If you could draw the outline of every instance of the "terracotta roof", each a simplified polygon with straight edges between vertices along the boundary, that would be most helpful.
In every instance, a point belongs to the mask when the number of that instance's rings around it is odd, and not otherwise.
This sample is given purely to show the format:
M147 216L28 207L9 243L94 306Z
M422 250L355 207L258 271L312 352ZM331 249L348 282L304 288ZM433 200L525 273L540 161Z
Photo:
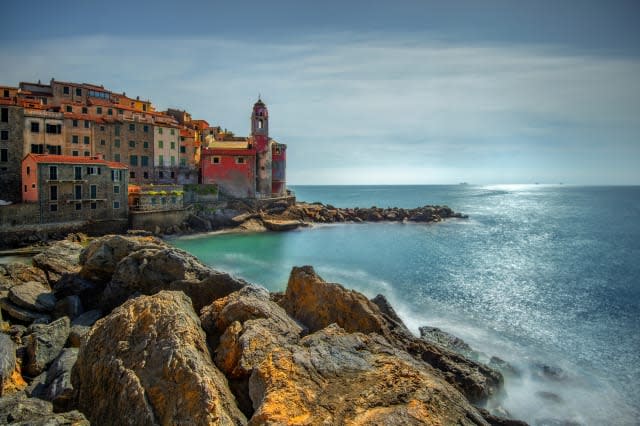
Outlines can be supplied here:
M191 130L182 128L181 130L180 128L180 136L187 137L193 137L195 136L193 131Z
M128 169L128 166L124 163L108 161L94 157L67 156L63 155L36 154L29 153L23 161L28 158L32 158L37 163L81 164L86 164L105 165L111 168L124 169Z

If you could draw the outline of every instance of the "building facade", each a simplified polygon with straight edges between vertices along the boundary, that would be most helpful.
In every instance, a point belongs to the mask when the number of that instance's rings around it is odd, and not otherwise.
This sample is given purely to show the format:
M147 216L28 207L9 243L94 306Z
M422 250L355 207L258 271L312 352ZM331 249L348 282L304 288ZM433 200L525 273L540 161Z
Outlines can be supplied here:
M4 98L0 98L0 185L2 192L0 199L7 201L16 202L20 201L21 197L20 184L21 169L20 164L23 157L24 145L23 132L24 134L24 109L14 104L10 97Z
M251 117L251 136L247 138L242 138L231 136L226 132L211 132L212 140L206 140L206 146L201 149L201 179L203 184L217 184L221 194L231 197L240 198L259 198L274 197L286 195L286 145L278 143L269 137L269 118L268 109L260 98L253 106Z
M127 202L128 186L127 165L120 163L111 162L95 157L81 157L41 154L29 154L22 160L22 201L26 203L39 203L39 223L67 222L71 221L127 219L128 215L128 206Z

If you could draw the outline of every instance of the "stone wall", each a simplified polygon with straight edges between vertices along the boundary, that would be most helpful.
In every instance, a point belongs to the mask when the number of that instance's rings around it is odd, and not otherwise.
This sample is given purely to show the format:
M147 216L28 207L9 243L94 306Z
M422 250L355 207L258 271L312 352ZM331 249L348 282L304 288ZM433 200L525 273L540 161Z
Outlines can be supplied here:
M171 226L179 226L184 222L189 214L188 209L182 209L178 210L156 211L131 211L129 217L129 228L133 230L144 230L152 232L156 232L156 228L165 229Z
M7 109L8 117L8 121L4 122L0 121L0 130L8 139L3 141L0 136L0 150L7 150L7 161L0 161L0 187L3 191L0 195L0 199L16 202L21 201L21 160L27 152L23 152L23 136L24 116L22 107L4 105L0 105L0 108Z
M6 206L0 206L0 231L15 226L39 223L39 205L35 203L20 203Z

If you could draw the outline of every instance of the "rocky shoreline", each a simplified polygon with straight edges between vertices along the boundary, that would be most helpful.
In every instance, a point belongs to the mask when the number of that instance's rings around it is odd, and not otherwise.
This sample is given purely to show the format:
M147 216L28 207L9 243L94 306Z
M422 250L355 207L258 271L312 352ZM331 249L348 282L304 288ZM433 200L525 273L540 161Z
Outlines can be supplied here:
M1 343L0 348L0 424L253 424L411 424L524 425L520 421L494 416L483 407L499 405L504 378L499 365L490 367L468 357L426 329L421 338L412 335L383 296L368 300L364 295L321 279L309 265L292 269L285 293L274 293L201 264L196 258L154 237L110 235L88 241L59 241L34 258L33 266L15 263L0 266Z

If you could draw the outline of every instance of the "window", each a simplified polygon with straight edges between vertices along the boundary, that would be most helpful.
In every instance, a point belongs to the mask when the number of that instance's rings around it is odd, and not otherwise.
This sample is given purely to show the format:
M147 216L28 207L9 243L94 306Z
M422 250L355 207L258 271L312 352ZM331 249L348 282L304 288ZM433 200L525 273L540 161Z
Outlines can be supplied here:
M82 198L82 185L75 185L74 188L74 199L77 200L81 200Z
M159 173L159 178L162 179L164 178L164 174L161 170Z
M69 113L73 112L73 110L72 106L67 105L66 108L66 112L70 112Z
M135 145L135 141L131 140L130 142L129 140L129 147L131 148L135 148L136 144Z
M118 114L122 115L123 114L123 110L122 109L118 109Z
M175 178L175 172L172 171L170 174L170 176L172 179Z
M72 152L72 156L77 156L79 155L79 151L75 150L73 151Z
M93 210L97 209L97 203L93 202L90 204L90 208Z
M92 199L96 199L97 197L97 185L91 185L90 188L90 198Z
M175 146L175 142L170 142L170 148L171 150L175 150L176 149Z
M163 155L159 155L158 164L160 166L164 166L164 162Z
M149 143L146 141L144 141L143 144L143 148L148 149L149 147Z
M263 127L263 120L261 119L259 120L258 121L258 129L262 129Z
M98 114L102 114L102 107L96 107L96 113Z
M121 161L121 157L119 153L115 153L117 154L114 154L114 161L119 162Z
M105 131L105 126L103 125L100 126L100 131L103 132Z
M148 172L144 172L143 175L144 179L148 179L149 177L149 176Z
M72 135L72 143L74 144L78 144L79 142L79 136L77 135Z
M63 89L63 94L65 95L69 95L70 93L70 87L68 86L64 86Z
M52 185L50 188L50 201L57 201L58 199L58 189L57 185Z
M0 162L8 162L8 149L4 148L2 149L0 149Z
M75 120L75 118L72 122L72 126L74 127L78 127L78 120Z
M147 167L149 162L149 157L147 156L141 156L141 166L143 167Z
M163 134L163 128L159 127L158 129L158 133L161 134Z
M115 139L114 143L115 147L120 147L121 145L120 139Z
M39 133L39 123L37 122L31 122L30 124L31 128L31 132L34 133Z
M144 125L143 130L145 133L148 133L149 129L149 126L148 125Z
M245 164L245 158L243 157L236 157L236 164Z
M157 199L154 197L151 198L151 203L152 205L156 205L157 203Z
M162 149L163 147L163 141L161 140L159 141L158 142L158 148Z
M40 144L32 144L31 147L31 152L35 154L43 154L44 152L44 145Z
M114 201L113 204L113 208L115 209L119 209L120 207L120 202L118 201Z
M75 90L76 96L82 96L82 89L80 88L76 88Z
M61 155L61 146L50 145L46 145L46 150L48 154L55 155Z
M138 156L136 155L131 155L130 158L130 165L133 166L137 166L138 164Z
M120 176L119 175L118 170L111 170L111 180L115 182L120 180Z
M28 165L26 168L26 172L29 177L30 174L30 168Z
M176 204L177 200L177 198L175 197L171 197L171 202L172 204Z
M115 125L114 132L115 135L118 136L120 135L120 125Z
M86 169L87 173L87 175L97 175L96 168L92 166L88 166Z
M161 202L163 205L166 204L166 199L165 197L161 197Z
M10 94L9 90L4 90L3 93L3 97L9 97L10 95Z
M90 137L88 136L84 136L83 141L84 144L86 145L90 144Z
M61 134L61 126L59 123L58 125L52 124L47 124L46 123L45 128L46 133L51 134Z
M100 145L104 146L105 144L106 146L106 142L103 138L100 142Z
M186 167L186 159L182 158L180 160L180 166L182 167Z
M1 108L0 111L0 121L3 122L8 122L8 108Z
M80 166L75 166L74 169L74 179L77 180L81 180L82 178L82 167Z
M175 156L171 156L171 166L175 166Z
M211 158L211 163L214 164L220 164L220 162L221 158L217 156L215 156Z
M57 204L51 204L50 207L50 211L53 212L57 212L58 209L56 208L58 207Z
M0 132L0 140L8 140L9 138L9 131L7 130L3 130L1 131Z
M180 153L186 153L186 148L185 146L181 146L180 149Z
M109 115L113 115L113 111L110 107L107 111L108 116Z
M171 129L170 132L171 135L175 135L175 130L173 129Z
M57 166L49 166L49 179L52 180L57 180L58 176L57 171Z
M129 123L129 131L131 131L131 132L135 131L135 124L131 123L130 125Z
M116 185L115 186L114 184L113 189L114 194L119 194L120 192L120 186Z
M135 172L131 171L130 172L130 179L134 179L135 177Z
M86 157L90 156L90 151L84 151L84 154L82 154Z
M90 128L90 121L86 120L84 122L84 127L86 128Z
M80 203L75 203L75 210L82 210L82 204Z
M87 114L88 112L88 111L87 107L82 107L82 114Z

